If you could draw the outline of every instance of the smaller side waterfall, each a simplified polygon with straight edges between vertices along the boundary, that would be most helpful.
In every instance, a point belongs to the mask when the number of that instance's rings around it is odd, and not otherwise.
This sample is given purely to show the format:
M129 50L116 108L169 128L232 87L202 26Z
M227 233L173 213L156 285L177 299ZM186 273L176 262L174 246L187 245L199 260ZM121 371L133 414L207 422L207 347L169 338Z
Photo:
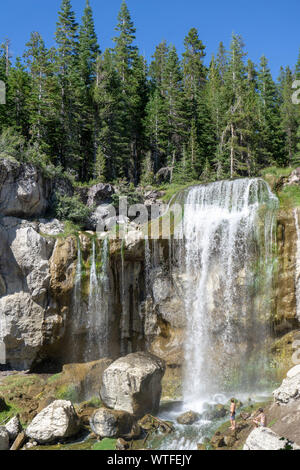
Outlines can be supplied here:
M103 242L101 257L101 267L98 275L97 262L97 257L96 242L93 238L92 245L92 251L90 273L90 282L88 308L86 323L86 327L88 331L87 340L87 346L85 354L86 355L85 360L87 361L99 359L107 355L108 351L108 306L107 299L109 288L108 265L108 239Z
M81 297L82 277L82 257L80 241L79 236L77 239L77 260L75 278L74 284L73 299L73 304L74 326L77 331L80 327L82 319Z
M296 261L295 272L295 276L296 296L296 305L297 317L300 322L300 230L299 221L298 210L294 208L295 227L296 225L297 241Z

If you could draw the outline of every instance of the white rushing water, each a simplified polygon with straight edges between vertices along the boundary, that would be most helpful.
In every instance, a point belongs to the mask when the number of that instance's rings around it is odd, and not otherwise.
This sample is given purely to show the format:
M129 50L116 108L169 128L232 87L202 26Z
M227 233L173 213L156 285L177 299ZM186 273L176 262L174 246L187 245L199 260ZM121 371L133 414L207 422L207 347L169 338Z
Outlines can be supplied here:
M300 322L300 230L299 221L298 210L294 208L294 214L295 222L297 237L297 244L296 259L295 274L296 296L296 306L297 316Z
M86 323L86 327L88 331L87 346L85 353L86 355L85 360L88 361L95 360L106 356L108 352L108 294L109 288L108 265L108 253L109 247L107 238L103 242L100 263L99 274L97 271L97 257L96 242L93 238L92 245L92 251L90 271L90 282L88 308Z
M264 322L260 315L268 316L268 300L259 295L260 283L270 286L271 276L274 209L277 205L277 200L270 190L266 182L260 179L242 179L233 181L225 181L194 187L189 190L185 202L184 222L185 268L187 283L185 299L186 313L188 321L185 355L186 362L184 386L184 401L195 408L215 393L222 392L226 382L230 385L241 380L237 377L244 364L243 359L250 360L250 354L267 334ZM254 376L248 378L255 381L257 375L254 371ZM249 388L249 383L244 385Z
M178 202L184 203L183 232L183 241L176 244L170 252L177 251L178 267L185 284L184 296L187 324L183 393L183 402L171 411L161 411L160 417L173 421L176 429L175 434L162 440L159 449L193 450L197 448L197 444L213 433L221 423L203 419L203 412L208 404L226 403L233 395L244 402L250 397L259 401L262 395L268 394L268 364L265 352L270 333L269 320L271 312L274 227L278 201L265 181L261 179L243 179L232 181L225 181L194 187L179 195ZM200 420L191 426L180 426L175 422L180 413L190 410L198 412L202 415Z

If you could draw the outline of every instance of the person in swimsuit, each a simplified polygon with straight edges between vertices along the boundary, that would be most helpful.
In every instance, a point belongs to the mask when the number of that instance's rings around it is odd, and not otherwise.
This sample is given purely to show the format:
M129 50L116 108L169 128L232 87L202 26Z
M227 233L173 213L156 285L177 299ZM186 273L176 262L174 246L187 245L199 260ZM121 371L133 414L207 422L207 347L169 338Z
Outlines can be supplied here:
M234 431L236 428L236 409L235 398L231 399L230 412L230 417L231 425L230 429Z
M253 420L253 424L254 423L256 427L266 427L266 414L265 416L264 411L261 407L258 411L259 411L259 414L256 419Z

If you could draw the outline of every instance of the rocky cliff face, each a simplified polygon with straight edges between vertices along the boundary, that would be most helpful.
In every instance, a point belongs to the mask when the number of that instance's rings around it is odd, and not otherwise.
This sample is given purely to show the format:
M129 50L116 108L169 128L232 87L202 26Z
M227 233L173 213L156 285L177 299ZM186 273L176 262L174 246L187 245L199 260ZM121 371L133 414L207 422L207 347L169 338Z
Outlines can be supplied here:
M0 161L0 336L6 345L7 361L13 368L28 369L49 358L60 363L84 361L84 351L90 339L89 332L90 324L86 321L89 302L92 244L95 234L89 232L66 237L62 234L64 227L58 220L42 220L54 183L48 182L33 166ZM136 351L148 350L166 361L167 369L165 380L172 380L175 394L182 363L185 329L187 321L182 294L187 282L170 243L166 240L150 241L146 244L141 231L132 229L124 241L111 241L109 248L109 261L107 269L107 317L109 336L109 356L113 358ZM273 325L275 336L282 336L299 327L296 310L296 292L295 288L297 235L293 210L279 211L277 227L278 253L277 269L274 277L275 289ZM74 295L78 254L78 239L81 247L82 264L81 269L80 321L78 321L78 308L74 304ZM101 252L103 242L97 240L97 252ZM101 269L102 260L96 262L96 269Z

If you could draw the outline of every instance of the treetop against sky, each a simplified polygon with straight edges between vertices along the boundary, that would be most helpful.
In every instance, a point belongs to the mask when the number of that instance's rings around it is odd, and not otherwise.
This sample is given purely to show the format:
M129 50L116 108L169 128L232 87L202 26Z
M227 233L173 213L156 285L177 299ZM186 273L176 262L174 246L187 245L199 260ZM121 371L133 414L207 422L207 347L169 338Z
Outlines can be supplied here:
M200 37L206 46L206 63L217 49L219 41L223 41L228 46L233 31L244 38L249 56L256 64L263 54L268 57L273 77L277 78L280 67L295 64L297 59L299 48L298 24L300 9L300 0L253 0L249 2L237 0L224 1L216 0L208 2L196 0L126 0L137 30L137 43L141 52L149 61L157 44L163 39L175 45L179 53L184 52L183 39L192 26L198 29ZM13 0L9 2L1 2L0 29L0 40L11 39L11 51L14 57L21 56L32 31L38 31L43 37L48 48L54 45L54 33L61 0ZM122 0L89 0L93 9L98 39L102 50L113 45L112 39L115 35L114 28ZM85 0L73 0L72 4L79 22L85 5Z

